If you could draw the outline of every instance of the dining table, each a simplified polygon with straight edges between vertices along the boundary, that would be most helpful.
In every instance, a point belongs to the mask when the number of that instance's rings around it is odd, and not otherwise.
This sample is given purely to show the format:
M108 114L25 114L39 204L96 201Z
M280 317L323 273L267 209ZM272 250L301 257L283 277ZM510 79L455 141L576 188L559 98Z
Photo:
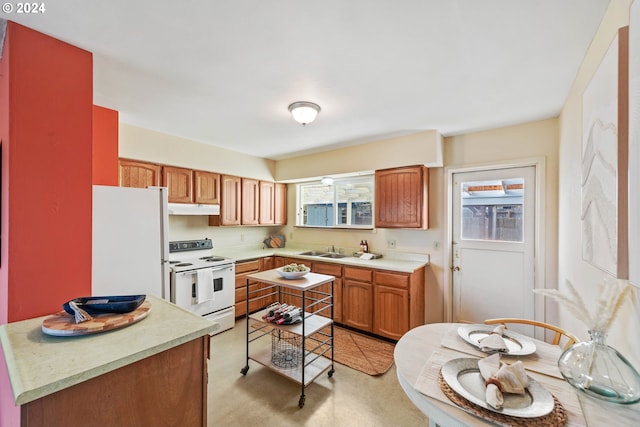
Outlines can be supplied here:
M587 395L570 385L562 376L556 364L562 352L562 348L537 339L527 337L535 346L533 353L521 355L501 354L501 361L510 365L521 360L528 377L541 385L552 394L555 406L552 413L538 418L504 417L495 410L471 404L448 386L441 376L441 369L447 362L462 358L483 358L488 356L460 332L469 330L469 324L453 323L435 323L416 327L403 335L396 345L394 353L398 381L409 399L428 417L430 427L440 426L445 427L498 425L507 426L531 425L550 426L561 425L574 427L614 426L619 427L640 425L640 403L626 405L609 402ZM488 327L479 324L477 328Z

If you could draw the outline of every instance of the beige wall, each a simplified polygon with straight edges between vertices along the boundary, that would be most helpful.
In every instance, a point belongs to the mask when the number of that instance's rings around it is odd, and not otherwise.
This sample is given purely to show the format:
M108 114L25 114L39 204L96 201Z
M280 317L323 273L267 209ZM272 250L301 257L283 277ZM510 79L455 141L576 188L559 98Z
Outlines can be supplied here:
M559 187L559 244L558 257L559 261L558 280L560 289L566 289L565 281L569 279L579 291L585 301L595 302L598 298L597 285L610 275L582 260L581 253L581 224L580 220L581 206L581 153L582 139L581 98L583 93L615 35L619 27L628 25L630 0L612 0L606 15L589 49L560 116ZM632 305L628 304L610 329L608 343L618 350L635 364L636 368L640 368L640 342L637 338L640 330L640 302L637 295ZM586 327L565 311L560 311L558 323L586 340L588 335ZM637 139L629 144L638 144Z
M437 131L431 130L398 137L385 139L362 144L278 161L276 168L276 181L298 180L308 178L316 178L325 175L347 174L351 173L419 164L432 167L442 166L442 137Z
M228 150L180 137L169 135L123 123L119 124L119 157L203 170L265 180L274 180L275 162L271 160L263 159Z

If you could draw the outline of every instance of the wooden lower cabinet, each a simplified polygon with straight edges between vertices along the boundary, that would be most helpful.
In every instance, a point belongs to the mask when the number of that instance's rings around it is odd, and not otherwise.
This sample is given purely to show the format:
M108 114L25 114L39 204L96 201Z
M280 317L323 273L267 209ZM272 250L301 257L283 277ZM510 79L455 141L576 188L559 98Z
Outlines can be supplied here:
M343 274L343 294L342 323L348 326L369 332L373 332L373 285L372 283L373 271L369 269L356 268L350 267L344 267Z
M236 317L244 316L246 312L246 275L256 272L275 268L292 263L305 264L315 273L331 275L335 277L333 293L334 322L360 330L391 339L398 340L411 329L424 324L425 318L425 266L412 272L408 273L348 266L341 264L278 256L274 256L256 260L236 263ZM288 295L273 296L271 302L278 301L292 305L301 306L301 291L287 290ZM324 293L331 293L330 283L317 288ZM249 288L253 291L264 285L252 283ZM250 312L263 308L250 304ZM315 312L322 307L319 303L316 308L308 309ZM317 298L313 291L309 291L309 296ZM322 314L328 316L330 311L326 310Z
M247 306L246 302L247 296L247 275L259 272L261 267L261 259L257 259L253 260L236 262L235 267L235 316L238 317L245 316L247 311ZM249 285L251 292L255 291L262 285L255 281L251 281ZM257 302L249 303L249 311L252 312L261 308Z
M97 426L164 426L207 427L207 359L209 355L209 334L70 387L51 394L21 406L21 426L69 427L90 425Z
M246 307L247 291L247 275L266 270L272 269L278 267L276 257L265 257L265 258L236 262L235 291L235 314L236 318L246 315L247 305ZM277 295L273 295L268 298L264 297L273 291L273 289L267 289L262 292L254 293L262 288L267 288L269 285L260 282L250 281L249 287L249 291L253 293L256 301L249 301L249 310L251 313L261 309L266 305L277 301Z
M414 327L424 324L425 312L424 290L425 280L425 269L421 268L411 273L406 273L350 267L344 267L342 294L342 323L351 327L385 337L398 340L407 332Z
M333 284L333 311L334 315L333 320L338 323L342 323L342 265L333 263L313 262L311 266L311 271L315 273L330 275L335 277ZM332 294L331 283L327 283L317 288L316 289L324 294ZM321 311L320 314L329 318L331 313L329 308ZM316 311L327 306L331 301L322 304L318 304L317 310L311 310ZM323 295L314 295L313 291L309 292L313 298L321 298L326 297Z
M408 331L409 319L409 294L408 290L385 286L380 286L376 285L374 288L374 304L375 310L373 322L373 333L379 335L398 340Z

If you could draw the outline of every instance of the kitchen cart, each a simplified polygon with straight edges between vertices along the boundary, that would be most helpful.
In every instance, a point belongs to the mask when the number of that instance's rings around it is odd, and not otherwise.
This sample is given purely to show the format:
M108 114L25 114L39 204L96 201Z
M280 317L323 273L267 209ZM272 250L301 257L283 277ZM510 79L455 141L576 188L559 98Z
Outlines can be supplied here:
M310 272L298 279L285 279L274 269L248 275L246 285L247 298L246 333L246 363L241 372L244 376L248 372L250 359L300 384L301 394L298 407L303 408L305 401L305 388L326 370L331 378L334 372L334 341L333 308L334 276L314 273ZM275 298L278 302L288 301L302 309L301 322L290 325L276 324L265 320L269 304ZM249 303L261 302L257 305L264 308L253 313L249 313ZM271 337L271 346L267 345L266 340L256 341L265 337Z

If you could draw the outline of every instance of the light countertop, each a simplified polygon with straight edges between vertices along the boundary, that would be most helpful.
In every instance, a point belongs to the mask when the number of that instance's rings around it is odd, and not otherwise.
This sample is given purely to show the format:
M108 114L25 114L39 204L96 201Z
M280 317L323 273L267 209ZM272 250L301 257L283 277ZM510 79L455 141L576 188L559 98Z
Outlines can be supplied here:
M216 255L224 256L239 261L243 261L270 256L279 256L297 258L311 261L331 263L360 267L393 271L410 273L429 264L429 255L425 254L405 254L399 253L394 256L384 256L378 259L366 260L350 256L342 258L326 258L315 256L298 255L303 252L314 248L298 247L291 247L279 248L275 249L267 248L263 249L259 248L216 248L214 251Z
M151 308L146 318L126 327L106 332L83 336L62 337L45 335L41 330L42 322L47 316L6 324L0 326L0 341L4 353L16 404L21 405L125 366L203 336L218 329L219 325L149 294L146 299L151 303Z

